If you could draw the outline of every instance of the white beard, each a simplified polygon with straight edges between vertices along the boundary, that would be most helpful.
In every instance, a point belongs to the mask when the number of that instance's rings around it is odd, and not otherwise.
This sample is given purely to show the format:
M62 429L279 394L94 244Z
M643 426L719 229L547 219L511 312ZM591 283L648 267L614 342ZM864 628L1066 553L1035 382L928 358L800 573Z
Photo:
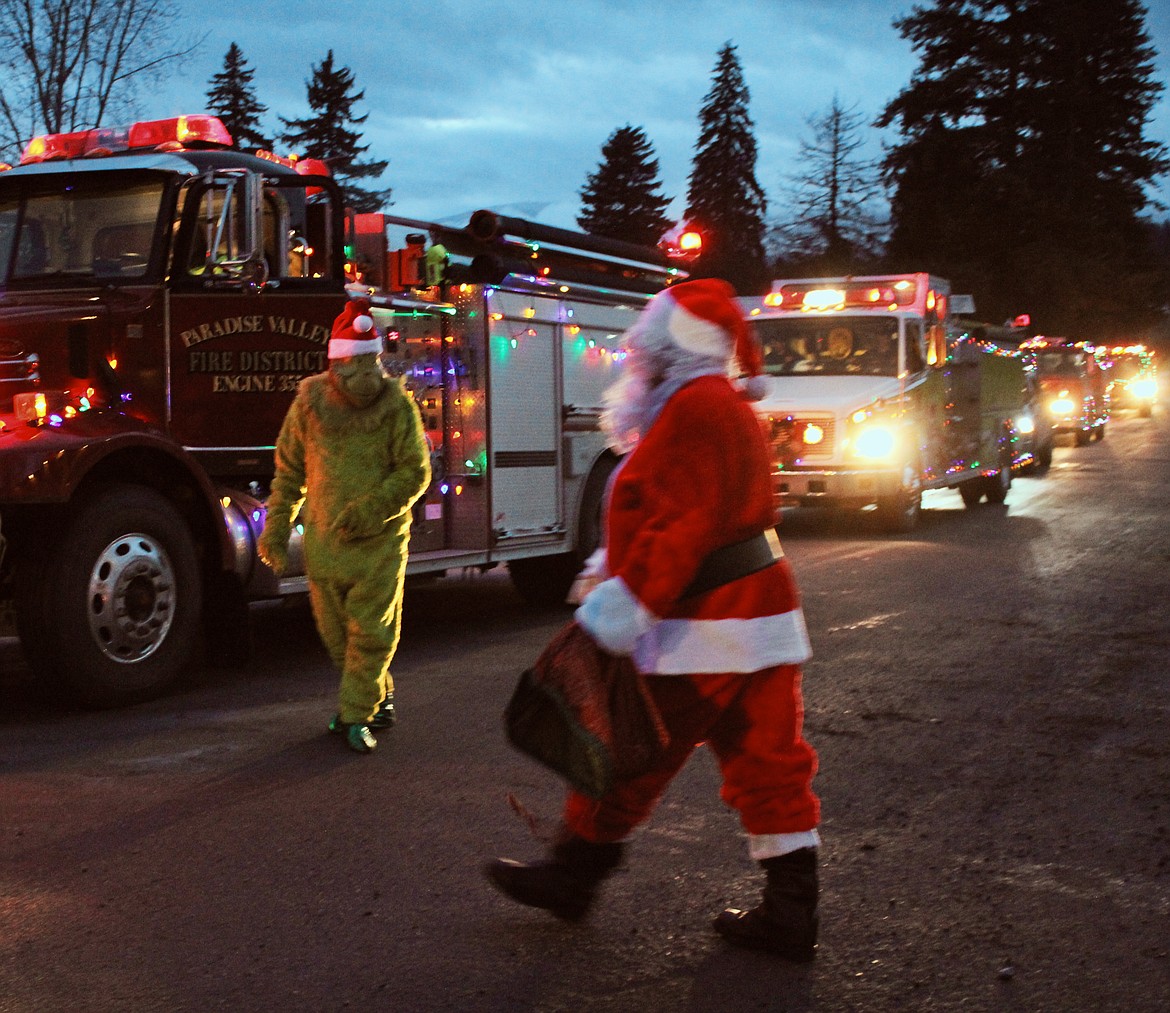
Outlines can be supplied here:
M647 418L647 409L651 387L646 378L638 369L628 365L619 378L603 392L603 408L600 418L601 431L606 435L610 448L619 454L625 454L632 450L644 433L651 419Z

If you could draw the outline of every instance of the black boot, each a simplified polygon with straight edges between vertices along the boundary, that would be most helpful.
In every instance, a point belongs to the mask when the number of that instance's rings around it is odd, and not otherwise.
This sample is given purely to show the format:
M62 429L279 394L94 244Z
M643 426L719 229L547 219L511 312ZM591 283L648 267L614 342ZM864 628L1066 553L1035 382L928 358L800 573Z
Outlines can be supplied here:
M717 916L713 923L715 930L734 945L767 951L796 962L808 962L814 959L818 924L817 907L818 887L815 848L805 848L784 855L763 860L760 864L767 876L761 904L751 910L727 909Z
M568 921L576 921L584 917L590 907L600 884L620 862L624 849L621 843L595 843L570 835L554 845L549 858L529 863L522 863L507 859L498 859L488 864L484 871L493 884L509 897L519 903L547 910L555 916Z

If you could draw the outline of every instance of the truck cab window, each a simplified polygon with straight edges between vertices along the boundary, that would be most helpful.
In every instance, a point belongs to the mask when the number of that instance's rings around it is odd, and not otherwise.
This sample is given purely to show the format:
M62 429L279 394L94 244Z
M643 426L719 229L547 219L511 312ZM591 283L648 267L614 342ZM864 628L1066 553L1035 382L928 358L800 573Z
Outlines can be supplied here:
M896 375L898 367L898 337L896 320L858 317L850 321L847 327L823 318L810 317L793 320L760 318L754 322L763 348L766 372L777 376L806 373L825 375Z
M0 286L6 281L12 260L17 232L17 223L18 207L12 203L0 204Z
M262 256L266 270L266 288L310 288L323 283L332 284L333 260L331 254L332 207L323 194L319 198L296 177L266 178L260 194L260 233L257 250L248 251L245 190L238 179L218 179L211 183L201 181L186 192L180 212L175 257L175 274L200 287L239 284L239 264L251 254Z
M922 371L926 368L921 325L915 321L907 321L905 333L905 369L911 375Z
M106 187L100 190L81 178L76 183L50 194L31 194L22 201L23 208L2 212L8 225L0 227L0 247L7 247L7 252L0 251L0 265L12 283L54 281L76 283L91 280L103 283L144 278L153 270L162 188L158 183L128 182L120 187Z

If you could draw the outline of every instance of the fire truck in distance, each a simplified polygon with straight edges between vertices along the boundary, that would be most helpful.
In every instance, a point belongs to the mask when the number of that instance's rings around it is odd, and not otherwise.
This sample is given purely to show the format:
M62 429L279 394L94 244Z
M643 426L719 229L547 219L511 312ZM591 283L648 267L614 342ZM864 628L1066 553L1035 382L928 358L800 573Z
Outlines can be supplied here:
M1043 416L1055 434L1072 434L1077 447L1086 445L1092 440L1103 440L1110 415L1110 401L1107 378L1091 344L1059 337L1037 336L1022 343L1020 348L1033 372L1041 393L1041 408Z
M420 406L432 448L435 480L415 511L409 575L507 563L519 590L533 598L562 596L580 561L597 545L601 492L615 463L598 429L601 393L621 367L620 335L648 299L679 274L664 254L481 212L464 229L346 213L340 189L320 164L230 150L231 139L218 119L193 116L35 139L18 166L0 172L0 588L35 676L66 700L108 706L156 695L170 684L201 643L213 658L239 662L246 654L248 601L304 592L299 537L290 546L291 573L279 579L255 557L278 430L301 378L324 369L332 322L350 294L370 295L387 338L383 362L406 379Z
M977 340L954 326L954 312L974 310L969 296L952 296L948 281L923 273L901 275L776 281L767 297L744 300L763 348L769 393L756 407L773 448L774 486L778 505L876 510L887 530L909 531L917 524L924 489L958 488L965 505L1005 502L1018 456L1018 420L1028 404L1027 386L1020 358Z
M1111 411L1121 409L1135 410L1140 417L1150 417L1158 400L1159 390L1156 352L1141 343L1123 346L1098 347L1096 355L1099 364L1105 372L1110 406Z

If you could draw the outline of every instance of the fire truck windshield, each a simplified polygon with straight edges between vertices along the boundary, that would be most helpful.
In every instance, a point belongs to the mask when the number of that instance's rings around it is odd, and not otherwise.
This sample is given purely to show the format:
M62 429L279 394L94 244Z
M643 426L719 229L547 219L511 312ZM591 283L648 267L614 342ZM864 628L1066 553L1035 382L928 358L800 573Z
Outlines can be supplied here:
M1135 378L1148 370L1148 365L1141 355L1132 353L1113 356L1111 370L1114 377L1118 379L1127 380Z
M757 318L754 323L763 348L766 372L772 375L807 373L826 375L855 375L896 376L898 371L898 327L896 319L856 317L838 318L802 315L794 319Z
M69 284L140 279L155 272L159 212L163 194L162 182L128 178L119 184L106 177L99 180L78 179L66 187L57 182L52 192L23 191L19 196L0 200L0 284Z
M1079 376L1084 374L1086 370L1086 354L1079 349L1063 351L1047 351L1039 353L1036 358L1036 366L1039 373L1045 376Z

